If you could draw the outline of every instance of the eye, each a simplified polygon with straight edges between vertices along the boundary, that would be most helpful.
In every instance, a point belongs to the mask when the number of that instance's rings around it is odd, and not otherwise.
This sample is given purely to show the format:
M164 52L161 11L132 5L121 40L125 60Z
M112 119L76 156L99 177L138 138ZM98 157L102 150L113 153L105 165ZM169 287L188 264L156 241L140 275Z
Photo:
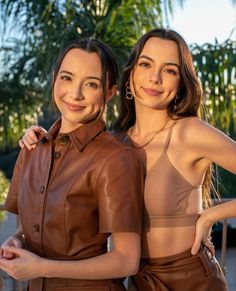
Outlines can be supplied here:
M149 68L152 66L148 63L146 62L140 62L139 65L140 67Z
M93 82L89 82L85 84L85 86L90 87L94 89L97 89L99 87L97 83Z
M172 75L176 75L179 73L177 71L173 69L168 68L163 71L167 72L167 73Z
M60 78L61 80L66 81L71 81L71 77L67 75L61 75Z

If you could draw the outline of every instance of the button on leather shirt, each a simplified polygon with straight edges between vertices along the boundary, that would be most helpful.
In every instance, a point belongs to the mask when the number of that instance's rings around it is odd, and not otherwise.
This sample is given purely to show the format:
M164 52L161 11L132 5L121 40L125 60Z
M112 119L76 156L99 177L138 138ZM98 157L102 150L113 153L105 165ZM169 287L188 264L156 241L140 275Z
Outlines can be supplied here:
M61 122L59 119L45 135L41 136L36 149L32 151L25 149L21 150L15 166L13 177L6 203L6 209L19 215L25 237L27 248L40 256L57 259L82 259L91 257L107 252L107 238L110 233L117 232L141 232L141 220L143 181L142 167L131 148L121 143L105 130L104 122L99 120L88 123L67 134L58 134Z

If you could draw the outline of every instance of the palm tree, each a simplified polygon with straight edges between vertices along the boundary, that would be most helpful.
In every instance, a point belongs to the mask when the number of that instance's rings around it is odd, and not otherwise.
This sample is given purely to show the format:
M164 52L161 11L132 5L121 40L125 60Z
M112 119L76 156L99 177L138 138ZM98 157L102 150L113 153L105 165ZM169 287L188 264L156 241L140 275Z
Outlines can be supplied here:
M228 135L235 139L236 137L236 66L235 68L236 60L236 53L235 55L236 41L228 39L224 43L220 44L219 43L211 44L207 43L201 46L195 45L192 48L196 66L198 71L198 75L202 83L204 94L204 101L206 114L208 121L223 131ZM231 196L235 195L235 190L236 176L220 168L219 169L219 176L224 182L224 188L220 182L222 196Z

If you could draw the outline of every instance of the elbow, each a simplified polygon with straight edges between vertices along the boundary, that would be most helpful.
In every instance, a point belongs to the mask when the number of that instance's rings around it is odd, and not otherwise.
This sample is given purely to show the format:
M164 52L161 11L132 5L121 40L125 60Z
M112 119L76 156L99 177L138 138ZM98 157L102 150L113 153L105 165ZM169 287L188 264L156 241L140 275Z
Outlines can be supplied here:
M136 257L128 258L127 262L126 260L125 276L132 276L136 274L138 272L139 268L139 256Z
M119 275L119 277L126 277L135 275L138 271L139 270L140 256L141 251L140 246L140 239L139 235L135 233L136 234L123 234L123 236L121 242L117 240L115 240L116 244L114 244L115 247L113 251L116 258Z
M137 264L137 265L131 268L130 269L127 276L130 277L128 276L132 276L136 275L139 269L139 264Z

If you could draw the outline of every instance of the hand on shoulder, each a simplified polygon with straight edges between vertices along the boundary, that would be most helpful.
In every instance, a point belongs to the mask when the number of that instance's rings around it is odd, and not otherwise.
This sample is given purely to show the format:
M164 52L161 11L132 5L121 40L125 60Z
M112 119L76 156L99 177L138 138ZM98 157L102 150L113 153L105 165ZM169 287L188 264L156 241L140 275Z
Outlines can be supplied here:
M47 132L43 127L35 125L34 125L26 129L24 136L19 140L19 144L21 148L27 148L28 150L32 150L35 148L39 138L39 135L43 134Z

